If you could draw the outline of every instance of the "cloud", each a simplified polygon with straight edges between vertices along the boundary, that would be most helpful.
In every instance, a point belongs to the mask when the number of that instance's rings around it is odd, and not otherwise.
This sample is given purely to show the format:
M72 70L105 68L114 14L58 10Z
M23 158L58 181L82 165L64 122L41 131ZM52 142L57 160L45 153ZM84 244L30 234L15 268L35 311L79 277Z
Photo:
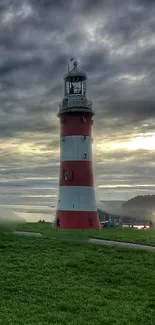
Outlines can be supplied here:
M147 135L154 134L154 117L155 95L154 88L155 80L154 73L155 25L154 21L155 7L154 1L135 0L125 1L119 0L117 6L115 0L103 1L65 1L59 0L55 1L29 0L15 1L7 0L0 3L0 153L0 202L14 202L19 201L18 194L25 196L25 189L29 189L30 195L43 192L47 195L52 188L56 189L57 185L59 169L59 120L56 116L59 101L63 99L63 77L66 72L69 58L74 55L78 60L80 69L86 71L88 78L88 97L93 100L96 114L95 121L95 135L97 143L97 157L98 165L95 171L99 181L99 189L100 197L111 198L128 198L139 191L153 193L154 175L154 149L148 151L144 148L138 151L125 148L113 149L109 150L109 146L115 146L140 136L143 140ZM143 188L137 186L147 185ZM43 190L47 184L47 190Z

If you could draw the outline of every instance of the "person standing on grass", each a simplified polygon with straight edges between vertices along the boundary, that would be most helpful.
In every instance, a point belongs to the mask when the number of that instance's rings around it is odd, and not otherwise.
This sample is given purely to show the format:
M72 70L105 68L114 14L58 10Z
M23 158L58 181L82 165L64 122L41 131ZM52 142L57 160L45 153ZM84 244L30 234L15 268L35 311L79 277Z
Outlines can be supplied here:
M89 216L88 220L90 227L92 227L92 223L93 221L91 216Z
M57 228L60 228L60 218L58 217L56 221L56 224Z

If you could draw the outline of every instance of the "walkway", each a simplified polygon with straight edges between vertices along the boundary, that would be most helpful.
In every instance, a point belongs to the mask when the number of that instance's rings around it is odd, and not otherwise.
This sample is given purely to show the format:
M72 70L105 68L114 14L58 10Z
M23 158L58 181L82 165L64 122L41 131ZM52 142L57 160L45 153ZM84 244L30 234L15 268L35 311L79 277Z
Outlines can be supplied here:
M39 237L46 237L44 236L40 233L34 232L20 231L15 231L11 234L20 235L28 236Z
M90 243L100 245L106 245L116 247L124 247L140 249L152 251L155 251L155 247L153 246L144 245L132 243L122 242L109 240L99 239L94 239L90 238L92 239L78 241L76 242L83 243ZM20 231L16 231L12 233L16 235L32 236L35 237L45 237L43 234L35 232L28 232ZM61 239L64 241L68 241L68 239ZM69 239L69 241L72 241L72 239ZM52 237L50 238L55 239L57 238L52 238ZM73 240L74 242L77 240Z
M98 239L89 239L88 242L94 244L101 245L105 245L119 247L126 247L140 249L146 250L155 251L155 247L153 246L144 245L140 244L131 243L115 241L110 240Z

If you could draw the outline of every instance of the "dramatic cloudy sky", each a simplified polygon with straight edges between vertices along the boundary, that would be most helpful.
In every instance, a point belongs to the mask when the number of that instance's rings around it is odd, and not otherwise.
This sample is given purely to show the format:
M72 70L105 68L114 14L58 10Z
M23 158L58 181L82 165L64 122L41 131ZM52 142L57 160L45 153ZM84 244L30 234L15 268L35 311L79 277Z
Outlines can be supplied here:
M145 0L21 0L0 0L0 6L0 204L12 204L16 203L35 204L43 204L56 201L59 167L59 121L56 116L59 102L63 96L63 76L67 69L67 64L70 57L75 55L78 60L80 68L85 70L89 79L88 98L93 100L96 113L95 121L96 155L97 166L95 172L97 177L98 199L127 199L139 194L148 194L155 193L155 0Z

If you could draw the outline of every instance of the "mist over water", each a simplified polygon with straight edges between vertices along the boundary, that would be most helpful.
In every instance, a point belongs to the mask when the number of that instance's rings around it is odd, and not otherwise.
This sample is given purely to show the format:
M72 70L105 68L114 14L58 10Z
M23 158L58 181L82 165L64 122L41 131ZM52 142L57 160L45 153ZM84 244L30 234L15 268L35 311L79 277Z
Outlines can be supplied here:
M15 213L10 209L6 207L0 206L0 232L3 231L10 231L15 229L17 225L25 223L26 221L23 216L19 215L18 215Z
M115 201L109 201L99 202L97 203L97 207L102 210L108 212L106 213L116 214L120 214L121 210L121 207L124 201L117 201L113 200Z
M55 218L56 210L56 202L55 200L52 204L49 202L45 202L45 204L40 205L35 202L33 203L35 204L28 205L19 204L5 205L0 205L0 226L4 225L4 224L8 226L12 226L12 223L15 224L27 222L38 222L39 220L43 220L46 222L53 222ZM103 210L106 205L106 209L112 205L110 204L105 204L101 202L101 204L97 203L97 206L101 208Z
M17 204L19 205L11 205L5 206L0 205L0 231L5 229L6 230L10 230L8 229L16 226L16 225L27 222L39 222L39 220L43 220L46 222L53 222L55 218L56 212L56 204L46 205L21 205ZM97 200L97 208L110 214L116 215L123 216L127 215L129 217L133 217L134 215L131 209L130 209L125 213L122 214L121 209L122 203L125 201L105 201L101 202ZM142 218L137 216L137 220ZM150 220L150 216L148 219Z
M39 220L43 220L46 222L53 222L55 217L55 209L57 208L47 206L43 206L25 205L14 205L2 206L1 204L0 209L1 222L4 222L8 224L14 222L18 223L31 222L38 222Z
M38 222L39 220L43 220L46 222L53 222L56 214L57 200L56 196L51 203L51 198L48 198L37 201L32 199L28 205L28 202L23 203L22 201L15 204L0 205L0 227L5 224L8 225L12 225L12 222L18 224L16 223L33 222ZM107 201L105 200L101 201L101 197L100 199L96 189L96 198L97 208L107 213L115 215L124 216L127 214L128 217L133 217L132 208L122 214L121 207L125 200L111 200ZM138 214L138 209L137 212Z
M46 222L53 222L55 218L56 210L56 202L52 202L54 204L36 205L34 201L34 205L21 205L17 204L9 205L0 205L0 220L1 224L6 223L7 225L12 224L12 222L15 224L27 222L38 222L39 220L43 220ZM122 201L111 201L99 202L97 199L97 207L105 211L105 210L110 213L116 213L117 207L120 206L120 205Z

